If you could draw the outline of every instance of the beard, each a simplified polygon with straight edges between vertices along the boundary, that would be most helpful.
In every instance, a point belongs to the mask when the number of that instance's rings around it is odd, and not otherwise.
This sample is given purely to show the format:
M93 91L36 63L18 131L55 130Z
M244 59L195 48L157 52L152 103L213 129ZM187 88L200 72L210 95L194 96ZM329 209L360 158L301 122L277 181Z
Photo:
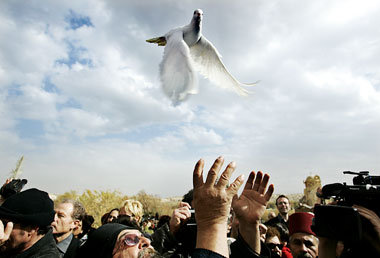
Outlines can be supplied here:
M141 250L138 254L138 258L161 258L164 256L162 256L156 251L152 248L145 248Z
M13 247L9 239L0 247L0 256L3 257L9 257L14 256L23 252L23 250L25 250L26 243L21 243Z
M299 254L295 257L293 258L314 258L308 253L301 253Z

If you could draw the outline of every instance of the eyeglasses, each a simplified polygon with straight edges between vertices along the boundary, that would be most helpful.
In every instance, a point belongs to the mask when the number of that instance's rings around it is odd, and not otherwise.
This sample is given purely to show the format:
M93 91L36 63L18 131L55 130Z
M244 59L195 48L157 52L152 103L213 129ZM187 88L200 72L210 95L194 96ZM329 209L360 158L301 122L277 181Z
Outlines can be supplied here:
M275 249L277 247L281 250L283 247L283 245L281 244L270 243L266 243L266 245L267 245L269 249Z
M122 240L126 245L130 247L133 246L137 245L140 242L141 236L137 236L139 235L132 233L130 233L125 235L123 240Z

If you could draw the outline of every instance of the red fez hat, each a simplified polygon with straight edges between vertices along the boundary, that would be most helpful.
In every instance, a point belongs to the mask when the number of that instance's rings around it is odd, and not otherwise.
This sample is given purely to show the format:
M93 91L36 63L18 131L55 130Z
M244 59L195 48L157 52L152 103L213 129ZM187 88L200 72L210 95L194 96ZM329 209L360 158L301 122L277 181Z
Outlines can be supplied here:
M291 235L295 233L305 233L315 235L317 235L311 230L312 220L314 218L314 214L313 213L305 212L297 212L289 216L288 226L289 228L289 235Z

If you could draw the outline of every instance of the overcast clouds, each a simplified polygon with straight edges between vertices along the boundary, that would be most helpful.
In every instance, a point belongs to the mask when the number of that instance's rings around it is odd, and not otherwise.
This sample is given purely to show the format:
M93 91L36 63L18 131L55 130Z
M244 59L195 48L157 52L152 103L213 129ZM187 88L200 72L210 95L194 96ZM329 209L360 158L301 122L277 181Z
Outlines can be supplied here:
M165 196L182 195L192 187L192 170L196 161L203 156L207 169L218 155L224 155L227 162L234 160L237 164L235 175L260 170L270 173L276 193L300 193L303 189L303 180L309 175L320 174L323 184L346 181L351 183L351 177L341 175L343 170L367 170L380 175L380 64L380 16L380 4L377 0L353 1L226 1L112 1L89 0L85 1L0 1L0 160L2 172L0 180L5 180L20 156L25 156L23 177L29 179L28 187L37 187L53 193L84 189L119 190L127 194L134 194L143 189L149 193ZM243 98L230 91L221 89L199 76L200 92L175 108L160 90L158 68L164 49L145 42L148 38L163 35L172 28L188 24L196 8L204 10L203 33L218 49L231 73L242 82L261 81L251 96Z

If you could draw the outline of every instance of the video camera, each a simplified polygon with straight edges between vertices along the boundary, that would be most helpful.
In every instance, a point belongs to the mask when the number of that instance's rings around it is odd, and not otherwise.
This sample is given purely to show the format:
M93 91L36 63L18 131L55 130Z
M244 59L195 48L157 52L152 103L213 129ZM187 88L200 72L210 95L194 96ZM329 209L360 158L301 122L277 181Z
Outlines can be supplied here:
M343 171L344 174L356 175L353 179L353 185L337 183L325 185L322 189L321 193L317 194L319 198L326 199L334 198L337 205L318 205L314 207L315 217L311 228L318 236L345 241L345 243L354 243L361 240L364 232L373 227L368 220L360 216L357 210L351 206L355 204L362 206L373 211L380 217L380 207L379 203L380 197L380 176L371 176L368 171L355 172L349 171Z

